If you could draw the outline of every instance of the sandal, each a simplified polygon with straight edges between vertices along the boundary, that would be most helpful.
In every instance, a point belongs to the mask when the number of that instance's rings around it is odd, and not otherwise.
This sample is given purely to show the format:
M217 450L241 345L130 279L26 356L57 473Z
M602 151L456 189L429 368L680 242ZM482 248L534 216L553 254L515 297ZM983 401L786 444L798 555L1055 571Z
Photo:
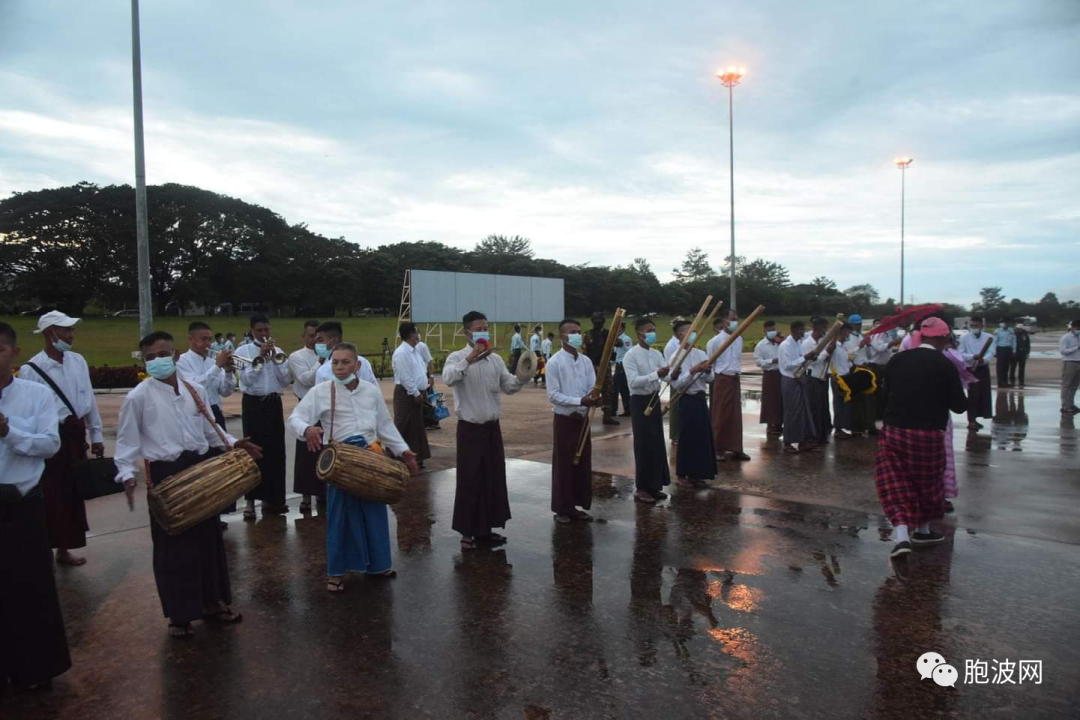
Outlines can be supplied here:
M212 612L204 614L203 618L207 621L214 621L226 624L234 624L242 622L243 618L242 613L234 613L229 607L223 607L222 609Z
M652 495L645 491L637 491L634 496L636 501L648 504L656 504L656 499Z
M244 520L256 520L256 512L254 508L249 508L244 510L242 515Z
M572 517L574 519L582 521L590 522L594 519L588 512L581 510L576 510Z
M310 512L311 508L311 504L310 501L302 501L299 505L299 510L301 513Z
M484 542L490 545L499 545L507 543L507 537L495 532L491 532L482 538L481 538Z
M333 594L340 593L345 591L345 584L343 578L327 578L327 591Z
M186 638L194 635L194 631L190 622L186 623L169 623L168 628L169 635L174 638Z
M463 537L461 541L460 540L462 549L470 550L476 548L476 539L471 537Z
M783 452L790 454L797 454L801 452L800 449L790 444L785 444L783 448Z
M567 515L555 514L554 517L554 521L561 524L569 524L571 521L571 517Z
M395 578L397 575L396 570L390 569L380 573L368 573L368 577L380 579L388 579Z

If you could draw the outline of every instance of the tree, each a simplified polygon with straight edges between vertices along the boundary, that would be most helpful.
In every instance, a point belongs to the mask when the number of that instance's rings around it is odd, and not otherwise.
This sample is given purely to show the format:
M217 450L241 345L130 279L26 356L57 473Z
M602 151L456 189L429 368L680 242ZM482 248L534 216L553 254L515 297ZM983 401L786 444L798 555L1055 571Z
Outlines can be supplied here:
M1001 287L985 287L980 290L980 300L974 309L989 314L994 314L1003 312L1007 304Z
M710 277L715 274L708 261L708 255L704 251L696 247L688 251L680 267L672 269L676 277L679 281L691 281L702 280Z
M859 309L866 308L877 304L880 299L880 295L873 285L866 283L852 286L843 291L851 300L854 306Z

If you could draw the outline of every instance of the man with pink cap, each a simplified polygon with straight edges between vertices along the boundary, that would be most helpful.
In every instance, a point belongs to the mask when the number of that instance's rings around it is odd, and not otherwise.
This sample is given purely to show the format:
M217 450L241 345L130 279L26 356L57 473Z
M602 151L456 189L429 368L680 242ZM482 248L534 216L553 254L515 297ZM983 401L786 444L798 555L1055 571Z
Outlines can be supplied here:
M908 352L898 353L886 367L883 383L886 403L885 415L876 453L875 483L883 511L895 528L897 542L889 555L899 575L906 572L907 556L914 547L934 545L943 541L945 536L930 529L930 522L942 518L945 510L943 476L946 466L945 433L950 411L960 413L966 409L967 401L957 368L942 352L948 345L950 332L947 324L939 318L929 318L920 325L921 344Z

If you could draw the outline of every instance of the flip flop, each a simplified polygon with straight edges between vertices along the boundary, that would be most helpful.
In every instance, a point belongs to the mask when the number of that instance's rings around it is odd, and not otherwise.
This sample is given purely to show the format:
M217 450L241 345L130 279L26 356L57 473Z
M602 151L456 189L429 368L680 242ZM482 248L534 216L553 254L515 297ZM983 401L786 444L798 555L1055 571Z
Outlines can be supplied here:
M169 623L169 636L175 638L187 638L194 635L194 631L190 623L184 623L180 624L174 623Z
M208 613L203 616L204 620L219 622L223 624L234 624L242 622L243 618L242 613L233 613L230 608L224 608L214 612Z
M558 514L554 514L554 521L560 524L569 524L571 521L571 517L566 515Z
M58 564L74 567L78 567L86 564L86 558L78 558L74 557L68 558L58 558L54 561Z
M385 572L377 573L367 573L368 577L375 579L391 579L397 576L397 571L392 569Z
M344 579L327 579L327 591L333 594L340 593L345 591Z

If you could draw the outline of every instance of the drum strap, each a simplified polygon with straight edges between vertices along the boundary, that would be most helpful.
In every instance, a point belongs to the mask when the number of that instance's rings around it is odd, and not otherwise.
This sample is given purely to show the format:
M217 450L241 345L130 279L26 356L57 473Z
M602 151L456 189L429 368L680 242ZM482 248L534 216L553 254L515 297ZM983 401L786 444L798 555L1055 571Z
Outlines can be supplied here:
M226 450L233 449L225 435L212 416L209 412L198 393L195 390L186 380L181 379L182 382L192 396L197 408L204 418L209 422L216 432L223 444Z
M336 409L336 382L332 382L331 385L330 398L331 412L329 434L325 444L329 444L333 440L334 420Z

